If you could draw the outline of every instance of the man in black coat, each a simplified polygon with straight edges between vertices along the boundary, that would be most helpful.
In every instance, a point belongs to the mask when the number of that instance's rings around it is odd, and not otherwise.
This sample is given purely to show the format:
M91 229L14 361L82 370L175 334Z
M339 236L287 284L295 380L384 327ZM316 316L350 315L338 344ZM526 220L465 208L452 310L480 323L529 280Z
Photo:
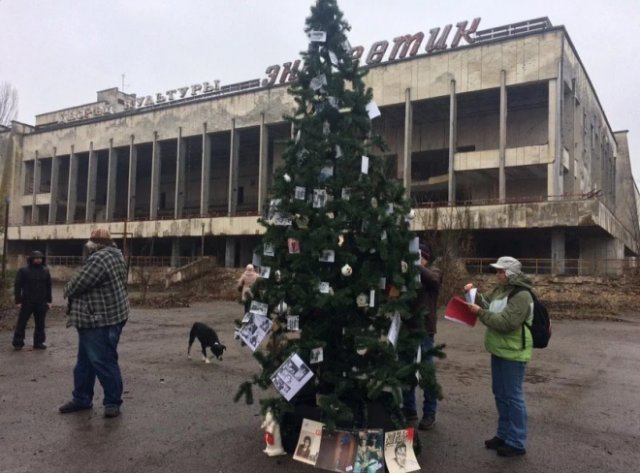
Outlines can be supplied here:
M51 306L52 298L52 287L50 274L44 263L44 255L38 251L33 251L27 259L28 265L18 270L15 281L15 302L20 311L13 339L13 345L16 350L22 349L24 345L25 331L29 317L33 314L35 323L33 349L45 349L45 318L47 311Z

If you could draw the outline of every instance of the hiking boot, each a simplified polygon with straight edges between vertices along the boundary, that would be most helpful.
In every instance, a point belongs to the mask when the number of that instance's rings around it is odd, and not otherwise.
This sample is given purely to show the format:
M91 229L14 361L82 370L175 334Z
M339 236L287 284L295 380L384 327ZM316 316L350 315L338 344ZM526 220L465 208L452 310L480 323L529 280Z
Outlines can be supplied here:
M418 429L421 430L429 430L433 428L435 426L436 422L436 417L434 416L424 416L418 425Z
M119 416L121 412L119 406L115 405L108 405L104 407L104 417L110 418L114 418Z
M92 405L85 406L80 404L73 400L71 400L59 407L59 412L62 414L71 413L79 411L92 409Z
M505 445L505 441L500 438L496 436L495 436L491 439L487 440L486 439L484 443L486 448L492 450L497 450L499 446L500 447L504 445Z
M525 449L516 448L505 444L501 446L496 449L497 451L497 455L503 457L513 457L523 455L527 453Z
M47 346L44 344L37 344L39 345L34 345L33 348L37 350L43 350L47 349Z

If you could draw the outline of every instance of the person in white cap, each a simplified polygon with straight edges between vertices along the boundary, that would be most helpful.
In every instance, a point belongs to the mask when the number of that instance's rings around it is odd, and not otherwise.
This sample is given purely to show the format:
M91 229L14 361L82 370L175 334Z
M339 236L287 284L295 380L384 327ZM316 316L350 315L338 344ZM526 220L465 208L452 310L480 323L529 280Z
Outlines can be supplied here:
M96 376L104 390L104 417L118 417L122 403L123 383L119 365L117 348L121 333L129 314L129 304L127 290L127 268L122 253L113 242L109 231L104 228L98 228L91 233L90 239L85 246L89 255L85 264L80 270L64 287L64 295L69 301L69 308L67 326L76 327L79 337L79 345L76 365L74 369L74 389L72 393L72 399L59 408L60 413L65 414L92 408Z
M532 286L529 278L522 273L522 264L516 259L505 255L491 265L496 271L498 284L492 291L485 295L477 293L475 303L469 304L470 310L478 315L479 320L486 326L485 347L491 355L492 389L499 417L496 436L485 441L486 448L496 450L499 456L510 457L526 454L527 426L527 411L523 388L526 365L531 358L533 345L530 331L523 328L526 321L530 326L533 316L533 299L530 291ZM475 287L470 282L464 288L466 292ZM518 286L525 289L511 294Z

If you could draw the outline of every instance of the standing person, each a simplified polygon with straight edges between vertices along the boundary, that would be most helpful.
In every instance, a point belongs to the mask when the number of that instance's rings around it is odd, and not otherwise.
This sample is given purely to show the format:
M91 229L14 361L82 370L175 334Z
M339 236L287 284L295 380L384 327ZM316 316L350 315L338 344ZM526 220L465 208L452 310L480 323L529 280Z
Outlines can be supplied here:
M532 354L532 337L530 332L524 325L526 321L530 326L533 315L533 299L530 292L532 285L528 277L521 272L521 264L517 259L506 256L500 258L490 266L496 269L498 284L487 296L476 294L476 304L469 304L470 310L478 315L481 322L487 327L485 335L485 348L491 355L492 388L499 417L496 436L484 442L487 449L496 449L498 455L508 457L524 455L527 437L527 412L523 388L526 365ZM469 283L463 288L467 291L473 288L473 284ZM525 288L517 292L510 296L515 288Z
M411 310L416 314L426 310L425 327L427 334L421 343L422 358L426 363L433 364L433 357L430 353L435 345L435 336L437 329L437 304L442 278L442 273L436 266L430 266L433 256L431 248L423 243L420 247L420 263L418 267L421 284L417 292L417 297ZM419 430L428 430L434 427L436 422L437 402L437 393L425 388L423 402L423 416L418 425ZM415 387L403 393L403 406L406 418L410 422L418 420L415 391Z
M21 350L24 346L25 333L27 322L33 313L35 326L33 337L33 349L46 349L45 319L47 310L51 308L52 298L52 287L50 274L45 264L44 255L39 251L33 251L27 259L28 265L19 269L16 275L14 287L15 302L19 310L18 319L12 342L14 349Z
M63 414L92 408L96 375L104 391L104 417L118 417L122 400L123 384L119 365L117 348L122 329L128 319L129 307L127 288L127 269L122 253L115 245L108 230L103 228L98 228L91 233L90 239L85 246L89 255L85 264L81 269L64 287L64 296L69 299L69 314L67 325L77 328L79 339L77 361L74 370L74 387L72 399L58 409Z
M248 264L245 269L237 284L237 288L241 293L241 299L245 306L245 312L248 312L249 308L249 300L252 296L251 288L257 279L258 274L252 264Z

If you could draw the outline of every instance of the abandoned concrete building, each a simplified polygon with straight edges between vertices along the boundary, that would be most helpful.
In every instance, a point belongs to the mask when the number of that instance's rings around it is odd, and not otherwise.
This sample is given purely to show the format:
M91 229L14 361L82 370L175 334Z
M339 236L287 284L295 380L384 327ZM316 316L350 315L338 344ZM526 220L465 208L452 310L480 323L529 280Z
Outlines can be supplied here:
M446 41L418 50L423 34L396 38L394 51L385 61L386 42L378 42L361 60L369 69L366 80L382 113L373 123L389 145L390 176L402 180L414 201L417 215L413 223L416 230L465 228L472 236L474 256L491 258L505 254L547 260L553 273L576 272L575 260L583 269L597 260L631 257L638 253L638 191L632 177L626 131L613 131L594 87L565 28L544 18L473 32L464 45L447 46ZM144 97L127 94L115 88L97 92L97 102L38 115L34 126L18 123L0 131L11 206L8 233L9 255L23 255L34 247L45 251L50 258L79 257L92 227L105 224L133 256L155 256L176 267L186 259L209 254L228 267L246 264L262 230L256 220L268 196L270 180L291 135L291 128L283 118L295 105L286 91L297 63L267 67L267 78L226 86L207 82Z

